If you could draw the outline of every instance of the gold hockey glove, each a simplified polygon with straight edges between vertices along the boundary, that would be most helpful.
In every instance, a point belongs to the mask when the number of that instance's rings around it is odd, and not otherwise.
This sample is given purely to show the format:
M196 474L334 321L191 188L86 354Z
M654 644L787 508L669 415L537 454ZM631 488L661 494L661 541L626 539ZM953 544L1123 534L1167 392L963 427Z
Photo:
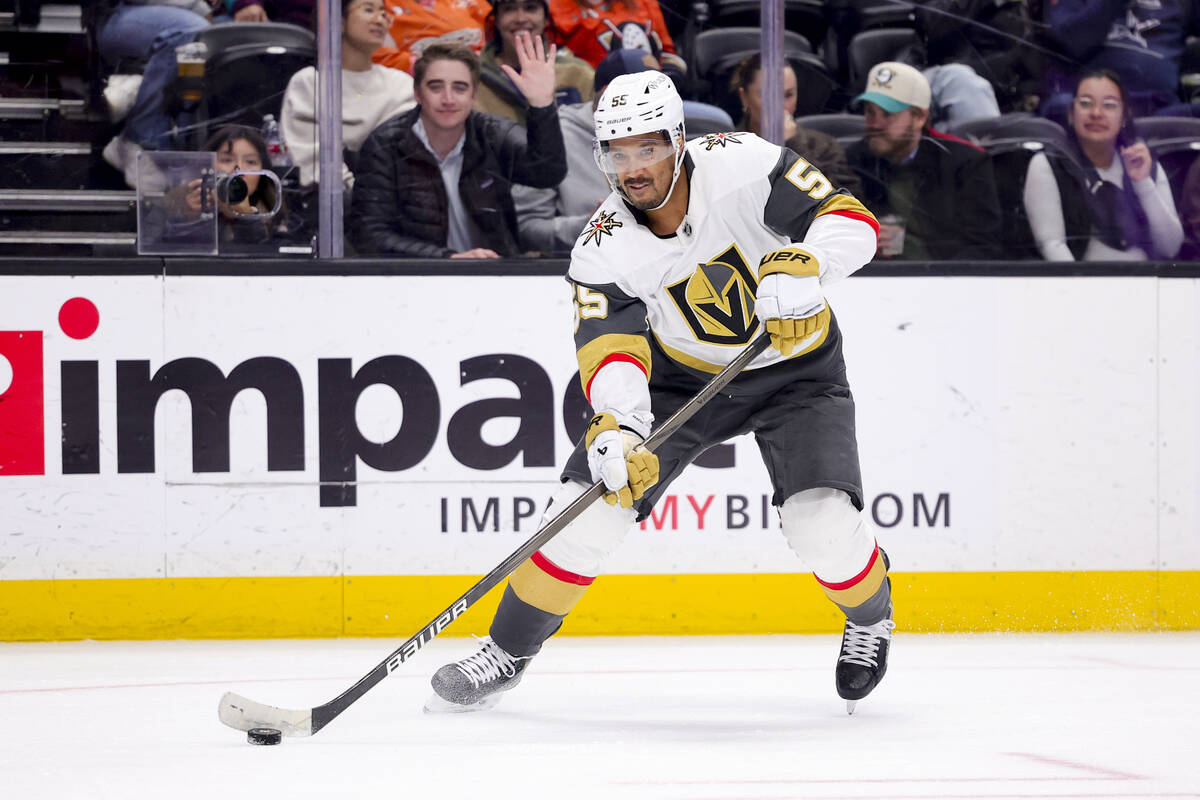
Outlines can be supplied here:
M773 347L786 357L791 355L794 350L803 341L819 331L825 323L825 319L819 312L811 316L798 319L788 318L767 320L766 328L771 338L771 343Z
M601 413L594 416L588 426L585 438L589 466L593 480L602 480L609 491L603 496L607 504L630 508L636 500L640 500L648 489L659 481L659 458L641 446L642 438L637 433L621 427L611 413Z
M759 264L759 282L756 299L755 312L771 337L772 346L785 356L790 356L801 343L815 334L827 323L828 315L820 314L826 307L819 276L820 272L818 258L798 244L765 253Z

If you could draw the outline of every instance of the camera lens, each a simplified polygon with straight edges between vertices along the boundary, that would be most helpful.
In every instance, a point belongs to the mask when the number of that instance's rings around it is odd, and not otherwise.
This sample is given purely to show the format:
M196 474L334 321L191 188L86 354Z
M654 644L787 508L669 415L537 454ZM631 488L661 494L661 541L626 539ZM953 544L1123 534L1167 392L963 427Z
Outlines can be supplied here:
M217 195L220 202L230 205L235 205L245 200L248 195L248 187L244 179L239 176L220 175L217 180Z

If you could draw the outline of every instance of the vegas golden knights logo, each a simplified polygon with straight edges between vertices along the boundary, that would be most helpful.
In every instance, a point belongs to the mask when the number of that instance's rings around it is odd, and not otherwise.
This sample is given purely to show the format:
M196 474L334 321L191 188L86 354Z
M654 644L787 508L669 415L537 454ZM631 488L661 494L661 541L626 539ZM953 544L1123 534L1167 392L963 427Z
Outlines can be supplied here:
M754 313L755 295L757 284L754 276L736 245L732 244L722 253L704 264L700 264L690 277L666 288L698 340L707 343L734 345L748 342L760 326Z
M743 134L739 132L721 132L723 133L710 134L704 135L704 146L706 151L711 151L714 147L719 146L723 149L729 144L742 144L741 138Z
M604 235L612 236L614 228L623 227L623 222L614 219L616 211L606 213L602 212L588 223L584 230L582 244L586 245L593 240L599 247Z

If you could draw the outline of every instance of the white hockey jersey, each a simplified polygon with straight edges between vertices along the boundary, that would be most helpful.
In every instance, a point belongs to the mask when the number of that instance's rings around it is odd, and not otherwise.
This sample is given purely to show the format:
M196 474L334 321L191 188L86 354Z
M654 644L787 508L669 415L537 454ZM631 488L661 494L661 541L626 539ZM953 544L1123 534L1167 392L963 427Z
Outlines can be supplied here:
M847 276L874 256L878 226L870 212L848 193L833 187L825 176L802 157L748 132L708 135L688 143L685 163L689 188L688 211L674 235L658 236L644 224L644 214L630 210L617 193L611 194L581 234L573 249L568 277L575 294L577 352L584 392L599 411L606 404L592 397L592 384L600 371L614 364L635 364L648 379L651 369L648 334L669 358L694 371L716 374L760 331L754 311L759 261L766 253L799 241L818 259L822 284ZM795 359L820 346L829 330L827 323L789 357ZM786 360L779 352L770 348L749 366L752 370ZM628 372L629 366L617 366L614 372Z

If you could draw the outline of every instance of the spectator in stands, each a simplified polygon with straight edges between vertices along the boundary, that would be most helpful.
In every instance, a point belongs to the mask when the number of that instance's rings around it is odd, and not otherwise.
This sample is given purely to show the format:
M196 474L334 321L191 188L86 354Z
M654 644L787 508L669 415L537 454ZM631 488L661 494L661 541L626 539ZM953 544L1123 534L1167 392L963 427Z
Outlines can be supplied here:
M104 148L103 156L108 163L123 173L129 187L136 187L136 153L141 148L160 149L167 144L171 124L165 101L168 86L174 81L177 73L175 47L194 41L197 32L209 26L214 5L207 0L168 0L140 2L129 0L114 3L110 1L100 11L97 33L97 46L103 60L112 68L123 60L144 62L143 77L134 102L121 132Z
M862 200L880 220L879 249L880 256L922 260L1001 258L1001 214L991 161L981 149L929 127L930 86L922 73L909 65L885 61L871 68L865 92L853 100L864 104L865 138L847 148L847 160L863 182Z
M235 190L236 200L232 196L228 202L218 199L218 242L222 252L236 252L238 245L260 245L287 239L289 213L273 182L256 173L234 176L244 183L244 194ZM241 125L226 125L216 131L206 144L205 149L216 153L217 172L229 176L272 169L265 141L257 130ZM206 203L203 193L212 189L204 187L198 178L180 188L180 200L172 202L178 216L184 219L194 219L200 215Z
M587 223L612 190L596 163L593 150L595 136L594 101L559 107L568 170L566 177L553 188L514 186L513 194L522 245L527 251L562 257L567 256ZM645 51L617 49L606 56L595 69L593 88L594 98L598 98L613 79L620 75L661 68L659 62Z
M459 0L390 0L394 16L389 29L390 43L376 51L372 60L380 64L409 72L426 47L437 42L465 45L478 54L484 45L484 23L491 10L491 4L485 0L466 2Z
M1197 157L1189 169L1183 184L1181 202L1182 218L1186 236L1185 242L1180 253L1180 259L1191 261L1200 261L1200 157Z
M556 47L546 52L540 39L522 31L515 40L520 71L504 65L503 70L528 100L527 126L472 110L479 78L479 58L466 46L440 43L428 46L413 67L418 107L386 121L368 137L362 148L352 202L353 240L359 252L429 258L445 257L484 258L518 255L517 220L511 195L512 182L544 187L556 186L566 175L566 163L554 95Z
M661 62L663 70L678 84L680 78L687 72L686 63L677 54L657 0L550 0L550 13L559 36L558 42L570 48L573 53L596 67L610 51L617 49L639 49L650 53Z
M391 17L384 0L342 0L342 139L345 150L356 154L369 134L383 121L413 107L415 103L412 78L405 72L372 63L371 56L385 40ZM301 185L310 185L318 181L317 72L315 67L306 67L295 74L290 81L284 96L281 115L282 130L294 163L299 167ZM354 177L349 165L342 163L343 188L350 190Z
M859 196L861 186L857 176L847 163L844 150L835 138L823 132L801 127L794 116L797 102L797 78L793 68L785 63L783 84L784 94L783 102L785 146L801 155L831 179L835 185ZM742 60L734 70L731 80L731 88L740 101L743 113L737 128L762 135L761 109L762 105L761 54L756 53Z
M1164 168L1154 160L1145 142L1137 138L1128 96L1119 76L1110 69L1086 71L1077 86L1069 116L1068 135L1077 163L1075 168L1054 167L1044 154L1036 154L1029 162L1024 192L1026 210L1037 246L1045 259L1054 261L1167 259L1177 255L1183 240L1183 230Z
M273 22L294 24L303 27L311 27L315 18L314 0L226 0L229 12L235 22Z
M518 65L514 42L517 32L524 31L542 38L547 46L555 39L546 0L497 0L486 21L488 41L481 54L481 79L475 105L476 110L505 117L523 124L528 102L501 69L501 64L516 69ZM573 56L567 48L559 47L556 62L556 103L561 106L592 101L594 71L586 62Z
M1050 65L1046 71L1046 96L1041 109L1041 114L1062 123L1073 103L1073 87L1084 70L1109 69L1119 75L1125 87L1133 117L1157 114L1194 115L1192 107L1181 103L1179 92L1180 64L1188 34L1200 34L1200 17L1190 0L1154 0L1150 2L1134 2L1130 0L1056 0L1045 3L1045 16L1054 42L1069 59Z

